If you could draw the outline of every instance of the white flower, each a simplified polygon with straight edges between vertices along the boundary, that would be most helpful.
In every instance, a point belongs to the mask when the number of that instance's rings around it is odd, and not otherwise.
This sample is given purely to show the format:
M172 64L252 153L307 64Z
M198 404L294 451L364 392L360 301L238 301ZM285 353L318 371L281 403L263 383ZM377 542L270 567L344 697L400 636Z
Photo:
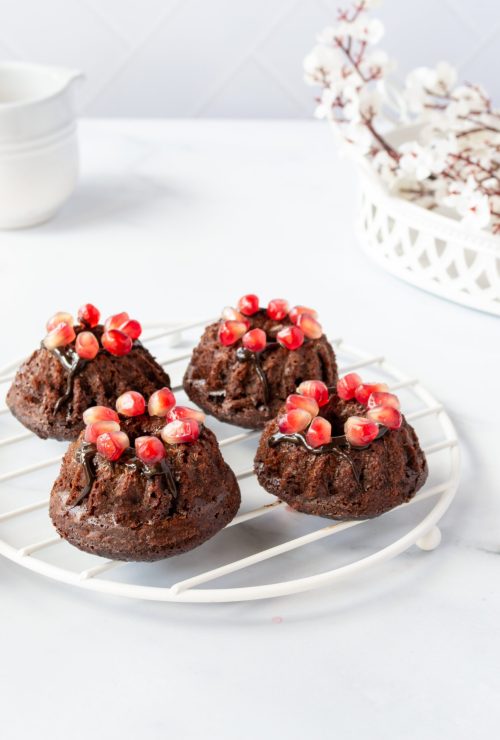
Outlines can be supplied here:
M382 105L382 97L379 91L375 89L362 88L359 92L358 97L358 108L360 116L365 119L370 120L378 114Z
M321 95L321 99L315 111L315 117L320 119L323 118L330 118L332 115L332 108L333 104L337 98L337 93L330 88L324 88Z
M472 114L477 115L488 111L489 103L486 93L480 86L475 86L463 85L454 90L452 95L453 101L449 104L446 112L449 119L457 117L466 117Z
M357 89L352 85L348 85L342 90L343 113L345 119L351 123L357 123L361 120L360 109L360 95Z
M432 173L432 167L433 161L430 153L416 141L407 142L399 146L398 150L401 155L399 162L399 173L401 177L413 178L418 181L426 180Z
M365 18L362 14L353 23L349 24L349 33L348 35L355 39L369 43L374 44L378 43L382 37L385 30L382 22L378 19Z
M373 145L373 141L372 136L368 129L364 124L358 123L352 123L343 128L342 131L343 136L346 142L356 148L360 154L367 154Z
M371 53L367 54L363 62L363 71L366 71L370 75L377 71L379 77L382 77L388 70L392 68L393 64L386 52L380 49L374 49Z
M310 84L322 84L323 82L340 73L342 63L339 50L318 45L305 57L303 64L305 75L305 80Z
M443 200L444 205L447 205L456 210L459 215L462 216L462 221L465 225L477 228L482 228L488 225L490 221L490 208L487 196L477 190L477 183L471 175L466 182L454 182L450 184L448 194Z
M331 45L335 43L337 39L341 40L351 35L351 28L352 24L342 21L337 24L338 25L325 27L317 36L317 41L321 44Z
M431 127L423 129L421 140L430 156L430 165L432 174L436 175L442 172L448 164L449 155L457 153L458 149L458 143L454 134L449 132L446 136L440 135Z
M425 102L427 101L430 95L438 96L448 96L456 82L457 76L456 69L446 62L439 62L434 69L426 67L418 67L408 74L405 83L405 96L411 111L417 113L421 111Z

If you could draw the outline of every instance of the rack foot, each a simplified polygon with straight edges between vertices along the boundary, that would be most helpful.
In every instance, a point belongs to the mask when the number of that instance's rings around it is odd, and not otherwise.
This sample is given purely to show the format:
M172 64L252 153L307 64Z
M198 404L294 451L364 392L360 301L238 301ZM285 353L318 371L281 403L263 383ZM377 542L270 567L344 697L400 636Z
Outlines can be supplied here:
M431 551L437 548L441 541L441 532L438 526L434 526L427 533L417 540L416 545L422 550L427 551Z

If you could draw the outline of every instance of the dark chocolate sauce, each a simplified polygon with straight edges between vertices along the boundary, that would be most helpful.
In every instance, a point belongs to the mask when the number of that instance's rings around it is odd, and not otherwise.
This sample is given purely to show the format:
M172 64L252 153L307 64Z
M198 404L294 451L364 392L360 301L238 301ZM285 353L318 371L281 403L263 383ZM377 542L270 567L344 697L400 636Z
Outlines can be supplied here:
M165 489L176 500L178 493L175 478L168 462L164 459L155 465L149 465L140 460L136 455L134 449L130 447L123 453L118 462L123 464L128 468L137 471L142 475L148 479L158 476L164 476ZM71 505L71 509L81 503L90 493L96 478L94 457L97 451L95 444L83 442L76 452L76 461L83 465L86 477L85 485L78 497Z
M350 465L357 484L361 487L361 467L356 465L356 460L349 453L353 450L360 450L367 449L368 445L361 447L352 447L347 440L346 435L340 435L332 438L330 443L317 447L312 447L307 441L305 435L299 432L288 434L277 432L270 437L268 442L271 447L278 445L281 441L287 441L295 445L301 445L310 452L317 455L332 453L338 457L347 461ZM380 427L376 439L380 439L388 431L386 427ZM347 450L341 449L346 447Z
M236 352L236 358L241 362L252 362L263 389L264 401L265 406L268 407L271 397L269 384L264 370L262 366L261 359L262 355L267 351L275 348L279 346L278 342L268 342L265 348L260 352L254 352L244 347L239 347Z
M87 360L80 358L74 349L69 346L59 348L55 348L50 351L58 360L67 374L66 390L63 395L59 397L54 406L54 413L56 413L61 407L72 395L74 379L77 374L83 370L87 363Z

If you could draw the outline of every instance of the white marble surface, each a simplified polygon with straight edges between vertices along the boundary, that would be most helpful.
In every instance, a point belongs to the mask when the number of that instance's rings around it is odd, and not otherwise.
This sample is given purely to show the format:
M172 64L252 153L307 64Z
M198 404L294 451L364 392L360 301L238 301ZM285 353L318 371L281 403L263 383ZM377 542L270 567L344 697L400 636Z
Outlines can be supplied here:
M458 496L442 522L443 544L431 554L412 550L360 579L337 587L282 599L251 603L199 606L127 602L82 591L43 579L7 561L0 560L0 695L2 736L6 738L192 738L347 738L400 739L498 737L499 709L500 520L498 402L499 320L437 299L386 276L360 254L352 229L356 211L355 178L348 162L337 160L327 128L314 122L119 121L82 122L82 180L75 197L55 221L34 230L0 234L1 363L28 350L39 340L42 320L57 308L68 309L90 299L108 312L125 308L140 318L209 316L243 292L255 290L268 297L282 294L318 308L328 331L390 358L425 383L448 408L461 436L463 477Z

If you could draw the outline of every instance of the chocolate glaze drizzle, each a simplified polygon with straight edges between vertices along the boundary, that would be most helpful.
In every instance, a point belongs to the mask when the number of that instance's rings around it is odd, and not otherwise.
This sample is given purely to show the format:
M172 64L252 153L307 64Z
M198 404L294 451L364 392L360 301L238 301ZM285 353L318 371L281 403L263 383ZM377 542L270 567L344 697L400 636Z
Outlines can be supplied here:
M369 445L353 448L349 443L345 435L340 435L332 438L330 443L317 447L312 447L307 441L305 435L299 432L288 434L277 432L269 438L268 442L271 447L278 445L281 441L287 441L295 445L304 447L310 452L317 455L332 453L348 462L351 467L356 482L361 488L361 466L356 465L356 459L349 454L350 451L367 449ZM379 432L376 439L383 437L388 430L386 427L379 427ZM340 448L347 447L347 452Z
M147 465L136 456L134 448L129 447L122 455L118 462L124 464L127 468L138 471L142 475L148 479L158 476L164 476L164 482L167 492L171 495L173 499L176 499L178 494L176 481L168 462L164 459L155 465ZM77 499L72 503L71 508L81 503L91 492L95 479L95 464L94 460L97 450L95 445L87 442L83 442L76 452L76 461L83 465L86 477L86 481L85 485Z
M73 389L74 378L87 365L87 360L80 358L74 349L69 346L59 348L55 348L50 351L58 360L67 374L67 378L66 389L63 395L59 397L54 406L54 413L56 413L67 400L71 397Z
M239 347L236 352L236 358L241 362L252 362L263 389L264 401L265 406L268 407L271 397L269 384L264 370L262 366L261 359L262 355L267 351L275 348L279 346L279 342L268 342L265 348L260 352L254 352L244 347Z

